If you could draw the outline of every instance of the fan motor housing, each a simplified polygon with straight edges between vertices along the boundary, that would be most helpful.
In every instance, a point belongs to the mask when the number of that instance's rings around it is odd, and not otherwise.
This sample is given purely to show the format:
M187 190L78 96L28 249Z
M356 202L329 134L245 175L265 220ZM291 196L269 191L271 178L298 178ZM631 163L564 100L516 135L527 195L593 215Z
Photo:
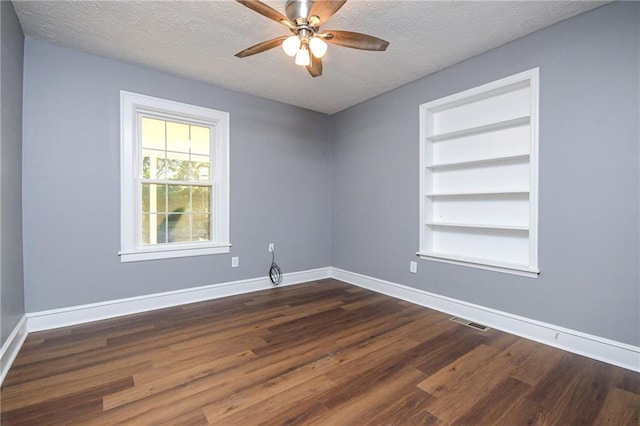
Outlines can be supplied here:
M285 7L285 11L288 18L298 25L302 24L306 24L308 17L312 7L315 2L314 0L288 0Z

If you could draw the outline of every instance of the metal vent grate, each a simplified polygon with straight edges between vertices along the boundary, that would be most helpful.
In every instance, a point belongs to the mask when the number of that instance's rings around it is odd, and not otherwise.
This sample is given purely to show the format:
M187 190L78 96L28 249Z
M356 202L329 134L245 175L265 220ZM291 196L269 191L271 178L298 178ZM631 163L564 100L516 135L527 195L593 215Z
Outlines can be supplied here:
M452 317L450 320L459 324L461 324L477 330L485 332L491 329L490 328L490 327L462 318L456 317Z

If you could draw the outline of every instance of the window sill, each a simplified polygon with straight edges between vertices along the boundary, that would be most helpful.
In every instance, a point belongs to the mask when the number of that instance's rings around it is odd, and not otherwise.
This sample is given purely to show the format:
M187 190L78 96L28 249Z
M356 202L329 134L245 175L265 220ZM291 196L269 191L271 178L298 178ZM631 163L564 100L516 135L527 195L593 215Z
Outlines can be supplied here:
M530 267L526 265L515 264L511 263L494 261L486 259L481 259L437 253L428 253L418 252L417 255L422 259L471 267L493 271L510 274L533 278L538 278L540 271L539 269Z
M132 250L123 250L119 252L121 263L130 262L143 261L164 259L196 256L222 254L229 253L231 244L199 245L172 246L158 247L148 247Z

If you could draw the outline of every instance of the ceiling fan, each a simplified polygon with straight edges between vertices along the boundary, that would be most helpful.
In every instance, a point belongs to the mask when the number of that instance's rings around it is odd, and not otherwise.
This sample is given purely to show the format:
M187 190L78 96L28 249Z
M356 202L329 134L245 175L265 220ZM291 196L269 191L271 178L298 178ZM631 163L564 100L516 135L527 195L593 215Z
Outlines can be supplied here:
M290 36L282 36L259 43L236 54L239 59L266 51L280 45L288 56L295 56L295 61L297 65L305 66L312 77L322 76L322 62L321 58L327 51L327 43L361 50L380 51L385 51L389 44L387 41L368 35L349 31L333 30L320 31L320 26L341 8L347 0L287 0L285 8L286 16L258 0L235 0L256 12L285 26L294 34Z

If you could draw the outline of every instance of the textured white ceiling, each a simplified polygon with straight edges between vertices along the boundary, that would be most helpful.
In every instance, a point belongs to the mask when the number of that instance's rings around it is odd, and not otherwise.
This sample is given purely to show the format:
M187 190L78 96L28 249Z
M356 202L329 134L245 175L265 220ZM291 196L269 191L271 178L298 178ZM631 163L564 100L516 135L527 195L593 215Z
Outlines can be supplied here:
M243 59L233 57L238 51L267 39L289 34L287 29L232 0L206 1L13 1L25 35L74 49L149 67L197 80L325 113L331 114L540 29L606 3L587 1L373 1L349 0L321 29L342 29L370 34L390 41L387 52L368 52L331 45L324 59L324 75L318 78L311 78L305 69L298 66L278 48ZM285 0L265 2L283 13Z

